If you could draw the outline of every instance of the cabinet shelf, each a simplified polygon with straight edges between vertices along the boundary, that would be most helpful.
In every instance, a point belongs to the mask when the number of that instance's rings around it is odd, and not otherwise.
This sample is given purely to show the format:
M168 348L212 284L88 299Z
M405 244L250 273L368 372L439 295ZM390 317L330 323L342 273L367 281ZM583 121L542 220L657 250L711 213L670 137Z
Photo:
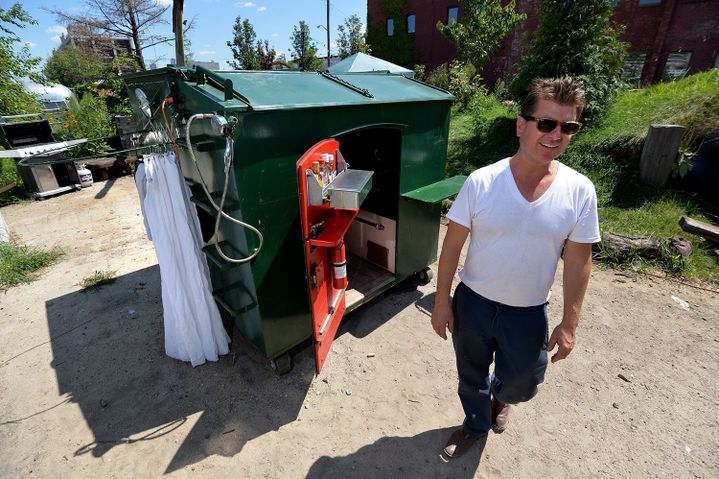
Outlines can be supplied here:
M332 247L337 245L341 241L352 222L358 211L356 210L345 210L333 209L324 221L323 228L317 238L310 238L308 243L312 246Z

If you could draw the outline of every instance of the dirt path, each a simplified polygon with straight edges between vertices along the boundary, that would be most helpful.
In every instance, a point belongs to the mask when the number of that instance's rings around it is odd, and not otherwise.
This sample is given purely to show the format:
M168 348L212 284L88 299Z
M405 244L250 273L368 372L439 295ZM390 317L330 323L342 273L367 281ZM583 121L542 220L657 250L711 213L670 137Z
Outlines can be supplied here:
M449 477L556 478L719 477L719 296L669 281L645 277L636 278L594 268L577 347L568 360L551 366L539 397L513 411L509 430L500 436L491 435L480 461L478 450L446 465L437 454L450 431L461 421L452 346L435 336L429 325L434 286L403 285L346 318L321 377L314 378L311 350L300 352L293 373L279 378L237 337L232 354L197 369L164 356L159 274L152 245L145 237L136 194L130 177L40 202L30 202L1 209L11 231L23 244L62 248L66 254L34 282L0 293L0 477L190 477L345 478ZM117 270L118 281L95 292L82 292L76 283L96 270ZM555 322L562 308L559 280L550 310ZM672 296L688 302L687 311Z

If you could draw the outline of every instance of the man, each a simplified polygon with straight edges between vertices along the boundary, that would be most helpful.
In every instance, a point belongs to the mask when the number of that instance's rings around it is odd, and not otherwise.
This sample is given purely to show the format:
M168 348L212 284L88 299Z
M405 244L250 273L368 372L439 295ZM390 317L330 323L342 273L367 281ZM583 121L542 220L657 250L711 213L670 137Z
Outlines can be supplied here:
M435 305L432 315L432 328L445 340L448 329L452 335L459 378L459 397L466 416L463 425L452 434L442 452L449 458L463 454L479 439L485 440L490 428L496 433L504 432L511 404L527 401L536 395L547 366L547 351L559 347L551 362L566 358L575 345L575 334L591 269L591 246L600 240L594 185L587 178L557 161L581 126L578 120L584 105L584 93L580 83L568 77L556 79L538 79L533 82L516 123L519 148L515 155L473 172L464 185L448 214L449 224L440 255ZM560 255L564 261L563 285L564 301L563 319L549 336L547 304ZM462 248L469 234L470 240L467 257L452 302L450 291ZM489 367L493 361L495 370L490 376Z

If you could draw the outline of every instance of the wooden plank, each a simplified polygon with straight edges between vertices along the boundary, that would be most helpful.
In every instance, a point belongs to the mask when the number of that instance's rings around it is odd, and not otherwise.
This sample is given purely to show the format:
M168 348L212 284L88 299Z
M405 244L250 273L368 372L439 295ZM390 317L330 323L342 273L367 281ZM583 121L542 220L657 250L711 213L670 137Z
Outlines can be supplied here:
M0 194L4 193L12 189L16 186L18 186L14 182L7 185L0 187Z
M386 284L394 280L395 276L391 273L365 260L358 256L348 253L347 256L347 264L348 286L346 293L345 301L347 308L364 300L365 296L369 295Z
M679 222L680 227L685 231L702 237L713 242L719 243L719 227L688 217L682 217Z
M676 160L680 143L685 131L684 127L677 125L651 125L644 144L640 160L640 180L646 183L659 188L664 187L670 178L672 166Z

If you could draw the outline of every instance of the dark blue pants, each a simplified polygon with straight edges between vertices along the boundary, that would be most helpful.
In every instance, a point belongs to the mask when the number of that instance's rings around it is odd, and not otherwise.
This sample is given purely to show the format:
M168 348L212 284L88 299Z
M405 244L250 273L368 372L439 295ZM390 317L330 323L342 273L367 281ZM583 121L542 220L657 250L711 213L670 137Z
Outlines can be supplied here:
M529 307L514 307L492 301L476 293L461 282L456 289L453 300L454 324L453 341L459 378L459 395L465 414L464 427L468 434L476 437L486 435L491 428L491 393L502 403L515 404L529 400L537 394L539 384L543 382L547 363L548 321L546 304ZM494 375L489 375L489 368L494 360Z

